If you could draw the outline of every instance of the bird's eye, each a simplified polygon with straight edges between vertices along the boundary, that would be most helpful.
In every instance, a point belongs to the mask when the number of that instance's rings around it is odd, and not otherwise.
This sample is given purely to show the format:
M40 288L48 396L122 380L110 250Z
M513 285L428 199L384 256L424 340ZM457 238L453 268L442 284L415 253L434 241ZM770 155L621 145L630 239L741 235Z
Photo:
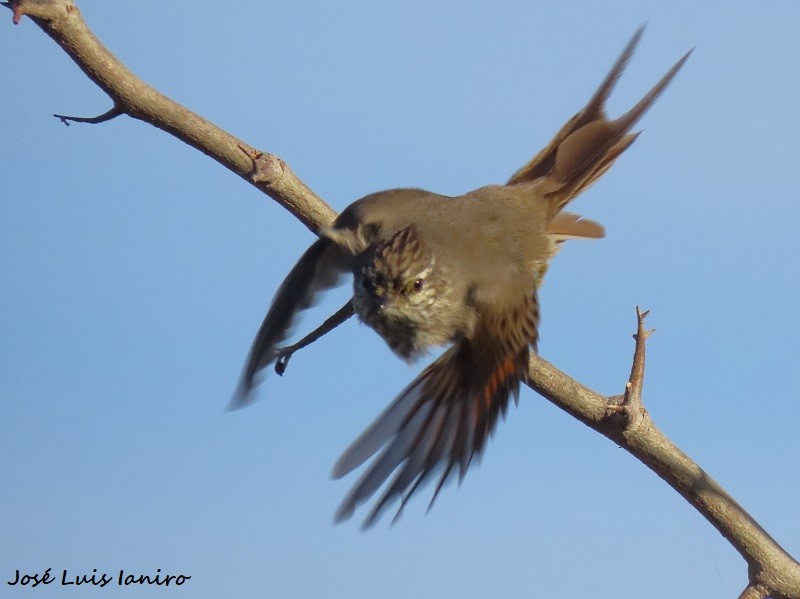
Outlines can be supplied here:
M422 278L417 278L414 282L412 288L414 292L419 292L423 289L424 285L424 279Z

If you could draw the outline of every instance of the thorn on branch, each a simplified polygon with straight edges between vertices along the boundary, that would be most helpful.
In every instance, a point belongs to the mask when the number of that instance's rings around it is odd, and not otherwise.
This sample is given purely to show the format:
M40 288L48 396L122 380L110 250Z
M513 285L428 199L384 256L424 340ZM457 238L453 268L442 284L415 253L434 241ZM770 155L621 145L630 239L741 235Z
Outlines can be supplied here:
M109 110L101 115L94 117L79 117L56 114L52 115L57 118L68 127L71 121L72 122L92 124L99 124L110 120L124 114L124 110L120 107L116 105Z
M635 348L630 376L623 395L612 397L609 401L606 410L606 415L610 417L622 414L626 417L624 424L628 425L636 418L640 417L645 411L642 400L645 364L645 347L647 338L653 333L655 329L647 330L643 327L650 310L642 312L637 305L637 331L633 336L635 343Z
M634 336L635 342L635 349L630 378L626 385L625 398L626 404L638 407L642 407L642 392L644 379L645 359L645 347L647 339L655 330L645 330L644 325L645 320L650 310L642 312L638 306L636 307L637 317L637 332Z

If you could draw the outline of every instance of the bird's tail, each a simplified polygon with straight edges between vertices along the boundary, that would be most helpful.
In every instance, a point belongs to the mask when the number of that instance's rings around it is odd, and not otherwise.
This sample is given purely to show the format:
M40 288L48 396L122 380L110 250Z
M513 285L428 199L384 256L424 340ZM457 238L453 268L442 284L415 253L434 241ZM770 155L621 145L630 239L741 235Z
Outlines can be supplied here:
M691 54L691 50L684 55L635 106L617 119L609 120L605 113L605 103L632 55L644 31L643 26L633 36L600 86L584 108L565 124L548 145L512 176L507 184L514 185L533 181L542 177L550 177L557 188L551 194L554 215L570 201L597 180L636 139L640 132L631 132L632 128L666 88Z

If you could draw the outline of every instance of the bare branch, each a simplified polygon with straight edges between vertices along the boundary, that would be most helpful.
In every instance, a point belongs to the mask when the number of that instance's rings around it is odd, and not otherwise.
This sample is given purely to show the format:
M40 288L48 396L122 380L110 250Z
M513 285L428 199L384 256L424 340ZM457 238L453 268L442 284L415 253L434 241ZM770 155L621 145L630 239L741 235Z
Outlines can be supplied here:
M657 429L642 403L645 345L649 332L644 330L644 313L638 312L636 346L630 378L623 396L610 398L592 391L566 375L538 356L532 355L529 365L529 386L560 408L621 446L651 469L686 499L731 543L747 562L750 584L740 596L747 599L767 597L800 599L800 565L779 546L769 534L710 477ZM313 231L330 224L335 219L335 212L298 179L280 158L253 148L161 94L137 78L98 41L85 24L73 0L13 0L3 4L13 11L15 24L26 14L70 56L89 78L112 98L115 108L104 115L90 119L59 117L73 122L102 122L123 113L156 126L201 151L273 198ZM283 368L292 352L317 338L348 318L349 303L305 339L284 351Z
M538 356L532 356L530 364L530 386L547 399L619 445L643 463L678 492L723 535L747 562L751 585L767 588L770 597L800 599L800 565L717 483L658 429L636 396L641 393L644 367L644 344L648 333L643 327L645 314L637 310L638 318L635 353L630 380L623 398L606 398L587 389L562 373ZM620 406L628 416L621 429L616 414L621 409L608 406Z
M760 584L752 584L747 586L740 596L739 594L739 599L767 599L769 596L769 591Z
M769 592L766 588L761 585L756 584L756 585L751 584L746 587L744 591L740 594L739 599L765 599L769 596Z
M87 26L73 0L13 0L6 5L13 10L15 24L24 15L28 16L70 56L86 75L112 99L116 110L161 129L204 153L264 192L289 211L313 232L331 224L337 213L302 182L280 158L259 151L155 90L133 74L112 54L104 47ZM254 161L255 155L274 165L270 177L255 177L257 172Z

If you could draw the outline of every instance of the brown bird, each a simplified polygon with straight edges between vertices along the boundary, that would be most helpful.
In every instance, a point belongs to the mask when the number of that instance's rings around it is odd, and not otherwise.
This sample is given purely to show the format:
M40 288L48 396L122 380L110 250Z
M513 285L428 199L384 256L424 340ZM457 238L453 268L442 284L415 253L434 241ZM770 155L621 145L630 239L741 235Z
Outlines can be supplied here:
M352 306L360 319L379 333L395 353L408 361L439 345L452 345L419 375L346 450L334 467L333 476L338 479L375 457L339 507L336 521L351 517L356 507L370 498L395 473L363 525L371 526L390 501L400 498L399 516L405 503L422 484L438 473L431 506L445 482L457 473L461 481L474 457L481 454L500 416L506 413L510 395L517 401L520 383L527 380L529 353L536 350L540 318L537 291L550 259L565 238L600 238L605 233L599 224L562 211L565 205L600 177L639 134L630 130L663 91L692 52L686 53L632 109L613 121L605 118L604 104L643 33L638 30L587 105L564 125L551 142L504 185L487 186L454 198L418 189L396 189L372 194L352 203L303 255L281 285L254 342L233 407L249 402L256 374L275 360L296 313L310 305L316 293L335 284L347 271L353 274Z

